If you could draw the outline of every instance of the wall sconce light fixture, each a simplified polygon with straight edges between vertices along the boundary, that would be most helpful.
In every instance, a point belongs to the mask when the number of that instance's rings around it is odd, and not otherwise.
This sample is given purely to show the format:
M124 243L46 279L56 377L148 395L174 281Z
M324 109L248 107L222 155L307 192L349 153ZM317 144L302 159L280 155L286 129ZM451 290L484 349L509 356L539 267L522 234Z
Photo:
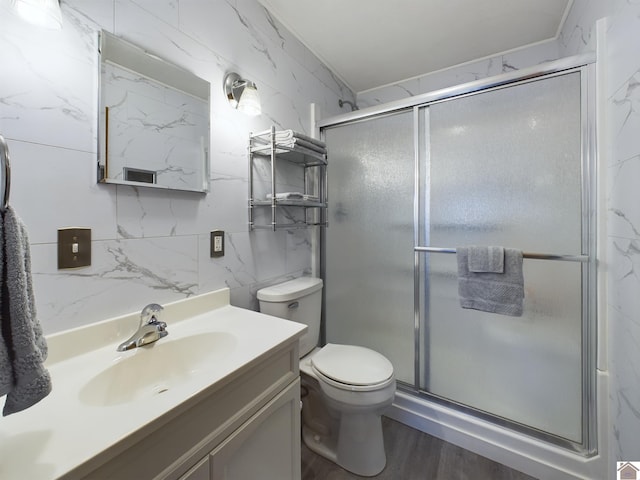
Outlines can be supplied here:
M18 15L26 21L35 25L47 28L58 29L62 29L62 17L59 0L11 0L10 5Z
M243 79L236 73L232 72L227 74L224 81L224 88L226 96L231 106L248 115L253 116L261 114L261 106L259 97L255 83L249 80Z

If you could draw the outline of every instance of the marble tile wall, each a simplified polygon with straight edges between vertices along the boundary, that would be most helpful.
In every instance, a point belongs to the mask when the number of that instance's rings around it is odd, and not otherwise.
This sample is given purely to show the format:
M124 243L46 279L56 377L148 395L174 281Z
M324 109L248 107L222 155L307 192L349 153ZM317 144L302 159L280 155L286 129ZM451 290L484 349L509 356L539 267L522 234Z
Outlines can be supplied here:
M578 54L593 47L595 40L595 21L606 17L604 58L600 58L605 68L604 98L600 107L604 109L604 124L599 126L605 131L604 158L600 158L600 168L606 179L606 186L603 193L606 197L606 244L600 249L606 253L600 260L600 274L606 275L607 293L607 317L610 420L609 457L609 478L616 478L615 461L635 461L640 459L640 345L640 229L640 205L638 193L640 174L640 59L640 1L636 0L575 0L559 38L562 55Z
M26 224L30 234L34 283L39 318L47 334L137 310L150 302L167 302L224 287L230 287L233 304L256 309L255 290L261 286L311 270L312 231L302 230L249 232L247 210L247 142L249 132L265 130L273 124L278 128L290 128L310 134L310 103L316 103L324 116L339 114L338 98L353 100L354 96L321 62L254 0L62 0L63 30L43 30L25 23L8 11L5 0L0 0L0 132L9 143L13 167L11 203ZM121 186L96 184L98 79L97 34L103 28L191 71L212 83L210 191L208 195ZM92 266L73 270L57 270L57 229L73 225L92 228ZM223 77L226 71L236 71L258 83L264 115L252 118L230 108L222 92ZM209 258L209 231L216 229L226 230L226 256L216 259Z
M560 58L558 42L554 39L514 51L457 66L394 84L358 93L357 97L358 107L364 108L382 104L392 101L457 85L517 70Z
M613 2L604 2L600 0L573 0L571 8L565 20L565 22L558 36L558 43L561 57L576 55L589 51L595 51L595 44L596 36L595 29L596 21L610 14L611 10L610 7Z
M640 68L640 0L615 0L609 6L606 37L607 52L606 65L606 127L608 157L601 162L607 176L607 250L606 267L608 290L608 338L611 419L610 458L613 468L616 461L640 459L640 360L640 259L640 199L638 186L640 179Z

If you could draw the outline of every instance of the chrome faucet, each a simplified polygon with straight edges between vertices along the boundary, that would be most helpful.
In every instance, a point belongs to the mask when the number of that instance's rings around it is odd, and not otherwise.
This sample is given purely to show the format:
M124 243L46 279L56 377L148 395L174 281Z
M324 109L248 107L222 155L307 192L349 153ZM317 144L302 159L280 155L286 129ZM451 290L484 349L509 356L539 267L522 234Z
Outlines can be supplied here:
M170 333L166 330L167 324L159 319L163 310L163 306L156 304L149 304L142 309L140 323L137 331L126 341L121 344L117 347L117 351L124 351L143 346L154 342Z

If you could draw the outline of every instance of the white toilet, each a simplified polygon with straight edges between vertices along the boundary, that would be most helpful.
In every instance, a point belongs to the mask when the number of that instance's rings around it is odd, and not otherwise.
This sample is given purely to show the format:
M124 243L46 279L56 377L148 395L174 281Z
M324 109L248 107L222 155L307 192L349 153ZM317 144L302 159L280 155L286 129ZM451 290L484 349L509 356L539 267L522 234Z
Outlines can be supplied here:
M386 463L380 414L393 402L396 386L392 363L382 355L368 348L350 345L328 344L321 348L317 347L320 329L322 288L322 279L311 277L302 277L262 289L257 292L261 312L275 316L306 324L309 330L300 340L300 367L303 397L302 426L302 436L305 444L312 450L355 474L363 476L375 476L383 470Z

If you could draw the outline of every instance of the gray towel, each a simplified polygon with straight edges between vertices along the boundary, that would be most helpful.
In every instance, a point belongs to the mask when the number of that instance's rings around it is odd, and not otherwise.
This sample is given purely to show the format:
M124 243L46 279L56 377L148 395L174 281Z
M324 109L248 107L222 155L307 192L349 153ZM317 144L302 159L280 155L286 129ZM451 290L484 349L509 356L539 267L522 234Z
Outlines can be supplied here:
M13 384L13 373L9 351L9 345L5 342L4 337L10 335L9 325L8 321L4 321L5 314L2 307L5 307L4 294L0 295L0 385L0 397L6 395L11 391ZM4 237L3 221L0 217L0 288L4 292L4 248L2 248L2 240Z
M515 316L521 316L523 312L524 286L522 263L522 250L504 248L504 273L478 273L469 271L469 247L457 247L458 275L458 291L462 308L474 309L487 312Z
M47 396L52 388L50 376L44 365L47 354L47 345L40 324L37 320L31 275L30 249L26 228L10 206L4 211L2 228L3 258L3 271L0 301L2 329L2 336L9 356L12 381L3 410L3 416L18 412L35 404Z
M495 246L484 247L476 246L468 246L468 264L470 272L481 273L504 273L504 248Z

